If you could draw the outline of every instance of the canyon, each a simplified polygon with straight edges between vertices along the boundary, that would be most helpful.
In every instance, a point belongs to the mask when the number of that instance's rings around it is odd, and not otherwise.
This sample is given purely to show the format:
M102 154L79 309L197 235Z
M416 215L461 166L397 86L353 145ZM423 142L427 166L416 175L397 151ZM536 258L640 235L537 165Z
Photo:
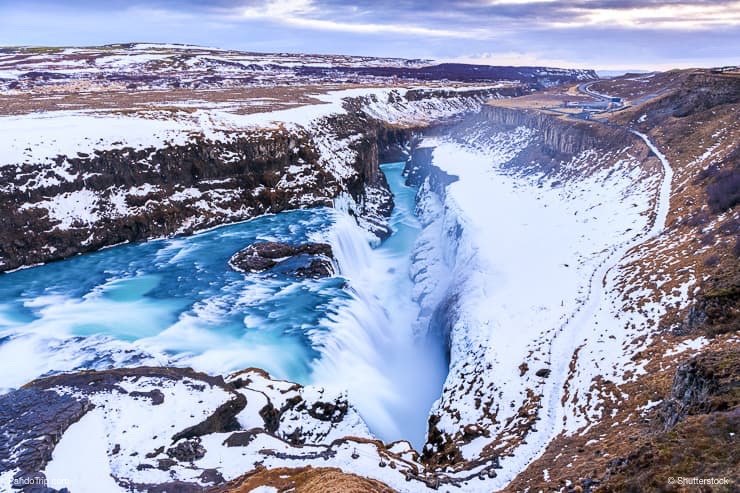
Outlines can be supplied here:
M617 491L662 488L665 475L737 477L738 364L740 219L737 207L740 77L703 70L631 75L595 82L591 88L627 102L617 111L572 116L551 111L552 100L567 100L580 82L597 78L587 71L436 66L423 60L294 58L163 45L116 45L107 48L0 52L3 142L0 146L0 271L0 367L6 376L0 384L0 488L31 491L43 479L50 489L73 491L284 491L304 485L375 491ZM227 259L261 245L290 245L264 272L233 272ZM295 276L286 261L319 246L327 267L320 276ZM95 318L67 328L55 316L60 305L69 313L115 308L121 317L101 326ZM180 289L187 306L163 314L149 303L154 295L175 303ZM310 309L300 309L297 291L312 293ZM225 297L232 287L251 301ZM148 306L140 320L132 312Z

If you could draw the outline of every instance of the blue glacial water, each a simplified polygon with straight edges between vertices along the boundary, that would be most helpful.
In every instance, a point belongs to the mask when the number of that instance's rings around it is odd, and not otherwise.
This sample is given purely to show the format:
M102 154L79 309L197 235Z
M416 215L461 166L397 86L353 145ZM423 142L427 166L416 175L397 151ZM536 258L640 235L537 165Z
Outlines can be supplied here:
M370 248L367 234L342 210L325 208L286 212L219 228L188 237L119 246L0 276L0 391L15 387L48 372L142 364L175 364L213 373L223 373L252 366L263 368L276 377L346 391L373 431L383 440L409 439L416 445L423 443L427 413L439 393L447 371L442 342L430 340L415 326L419 307L411 300L410 251L421 228L413 213L415 189L403 185L402 162L382 165L397 202L390 221L395 233L377 248ZM289 242L323 241L332 243L341 275L320 280L296 279L273 273L245 274L232 271L227 263L232 254L251 243L265 240Z

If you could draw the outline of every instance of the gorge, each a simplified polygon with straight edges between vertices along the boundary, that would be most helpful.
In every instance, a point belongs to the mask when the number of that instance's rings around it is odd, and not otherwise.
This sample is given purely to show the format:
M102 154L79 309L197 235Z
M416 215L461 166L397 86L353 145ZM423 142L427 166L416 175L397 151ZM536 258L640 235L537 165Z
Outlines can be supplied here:
M558 72L560 86L495 82L425 87L368 87L311 89L311 100L286 109L253 112L187 103L189 111L137 109L132 114L56 114L41 138L22 132L39 114L0 115L0 125L12 136L2 144L3 167L0 299L0 431L9 437L0 449L1 484L43 476L72 478L69 491L99 491L75 457L86 453L110 491L247 491L291 478L340 476L367 491L523 491L544 488L619 491L644 463L634 458L673 427L702 420L737 420L728 384L705 383L686 368L709 368L700 375L725 375L711 368L734 368L730 349L736 342L737 207L730 199L707 201L719 178L737 168L737 79L708 74L668 73L598 82L602 95L629 89L634 105L601 114L565 116L544 107L591 74ZM332 276L295 276L302 255L281 258L262 272L237 272L228 265L234 253L261 242L331 246ZM730 407L688 405L695 384ZM653 83L671 88L663 96L641 99ZM733 435L719 434L711 447L729 450ZM714 86L712 101L701 99L708 84ZM735 468L730 456L717 467ZM140 136L127 128L149 128Z

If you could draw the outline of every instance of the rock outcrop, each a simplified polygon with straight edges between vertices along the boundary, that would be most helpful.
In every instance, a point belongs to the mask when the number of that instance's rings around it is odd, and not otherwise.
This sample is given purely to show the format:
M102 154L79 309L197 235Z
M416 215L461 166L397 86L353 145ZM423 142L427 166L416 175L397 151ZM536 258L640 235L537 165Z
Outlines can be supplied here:
M314 278L327 277L334 274L333 257L331 246L323 243L308 243L295 246L277 242L263 242L253 244L238 252L231 257L229 265L236 270L242 272L263 272L277 267L282 274L298 277L307 277Z
M44 479L42 471L51 459L54 448L70 425L76 422L94 406L88 399L75 397L37 388L25 388L9 394L0 395L0 451L0 471L15 471L13 478L13 486L20 488L29 484L33 485L32 479ZM0 485L0 488L6 488L10 485Z
M678 367L675 374L669 398L662 403L660 413L661 419L666 429L672 429L681 421L689 415L705 414L730 411L740 405L740 358L735 351L729 349L718 351L708 351L692 358Z
M513 129L517 127L524 127L536 130L536 143L518 157L509 165L514 173L523 170L550 171L557 170L558 164L586 151L596 151L606 153L630 147L641 149L643 157L647 157L648 151L629 131L623 128L574 119L567 119L535 110L513 109L489 105L484 105L479 114L469 119L466 125L455 130L461 135L466 135L477 125L490 125L505 129Z
M199 137L186 145L161 148L102 150L91 156L57 156L56 163L67 166L66 172L75 177L72 181L41 187L31 186L40 178L32 165L23 165L20 172L8 165L0 169L4 186L0 192L3 208L0 224L5 233L0 241L0 271L65 258L75 254L93 251L108 245L145 240L154 237L184 234L216 225L299 207L330 205L334 197L345 189L359 204L369 202L364 198L365 186L385 190L386 186L377 168L379 147L374 135L358 138L357 144L362 152L350 164L355 171L346 183L342 183L319 165L316 147L308 133L273 130L238 136L227 142L215 142ZM50 195L74 202L89 200L91 221L61 221L48 211L55 206L46 201ZM290 176L291 169L303 176L310 176L310 181ZM382 216L375 220L382 235ZM389 209L387 204L379 209L380 214Z

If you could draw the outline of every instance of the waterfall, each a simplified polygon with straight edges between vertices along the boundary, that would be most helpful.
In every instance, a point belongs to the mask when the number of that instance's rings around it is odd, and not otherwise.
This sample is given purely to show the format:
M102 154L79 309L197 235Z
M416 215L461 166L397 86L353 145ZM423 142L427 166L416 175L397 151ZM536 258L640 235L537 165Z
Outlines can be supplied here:
M336 219L330 238L340 275L347 279L349 296L347 303L334 313L327 315L326 330L313 332L312 339L322 356L314 362L312 380L324 386L334 386L348 391L350 401L355 405L373 432L385 442L408 438L417 448L424 443L429 408L438 397L447 372L443 344L420 335L414 330L419 316L419 305L412 300L413 284L409 276L411 250L416 236L420 228L418 224L410 224L408 213L414 205L398 203L391 220L395 230L392 237L377 248L370 248L367 234L346 210L335 210ZM395 185L403 187L399 168L384 169L389 178L397 174ZM406 201L413 200L413 193L407 194Z

